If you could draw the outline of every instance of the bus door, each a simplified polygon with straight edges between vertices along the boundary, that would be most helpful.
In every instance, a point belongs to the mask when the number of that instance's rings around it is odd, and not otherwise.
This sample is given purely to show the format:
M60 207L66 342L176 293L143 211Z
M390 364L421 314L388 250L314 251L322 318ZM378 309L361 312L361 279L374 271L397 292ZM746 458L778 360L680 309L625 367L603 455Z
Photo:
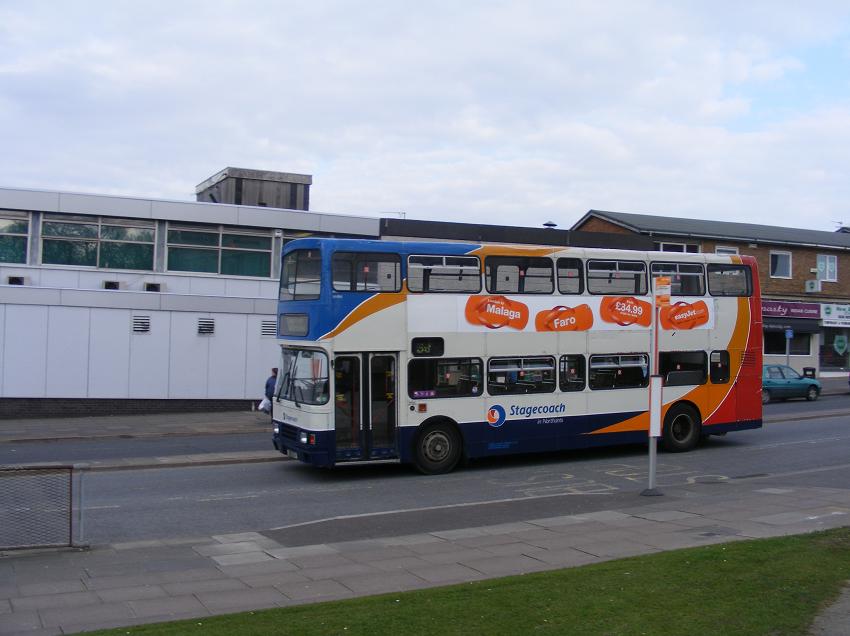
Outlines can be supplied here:
M335 387L334 392L334 420L337 460L376 459L396 456L397 388L397 358L395 354L347 354L336 356L334 364Z

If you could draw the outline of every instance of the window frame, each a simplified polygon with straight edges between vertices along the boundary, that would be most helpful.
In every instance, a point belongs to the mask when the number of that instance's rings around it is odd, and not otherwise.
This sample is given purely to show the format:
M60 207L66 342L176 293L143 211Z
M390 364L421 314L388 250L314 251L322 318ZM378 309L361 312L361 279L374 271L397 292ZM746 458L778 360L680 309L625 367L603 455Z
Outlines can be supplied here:
M697 243L686 243L670 241L656 241L653 246L655 248L654 251L670 253L690 253L695 254L700 253L700 245ZM673 246L680 247L683 249L664 249L668 246Z
M278 299L280 301L293 301L316 300L321 297L322 289L322 273L324 269L322 259L322 252L320 248L316 247L312 248L305 248L293 250L285 254L282 260ZM318 278L300 281L299 277L299 266L301 262L300 256L303 252L307 254L313 264L318 263ZM286 285L286 297L284 297L285 293L284 281L287 276L287 259L295 255L294 268L294 285ZM311 283L316 282L317 290L315 293L308 293L299 295L297 291L299 280L302 284ZM312 252L315 252L316 256L315 258L308 255Z
M482 289L482 266L480 257L473 255L411 254L407 256L407 288L410 293L445 294L479 294ZM446 268L454 268L461 272L458 276L471 279L472 275L462 274L463 270L472 270L472 265L462 265L452 266L446 265L446 259L454 258L475 260L477 287L463 290L431 290L424 282L433 275L434 266L415 264L410 261L417 258L427 258L442 259L442 266ZM423 270L421 290L413 287L411 273L415 269ZM425 270L430 270L426 277Z
M48 213L42 217L39 232L40 251L39 264L45 266L55 266L101 270L139 272L143 271L154 272L156 265L158 228L155 220L96 216L74 215L63 215ZM103 264L104 245L127 245L150 247L150 256L149 267L118 267ZM45 261L45 244L94 244L94 264L80 264ZM95 228L93 236L68 236L45 234L45 226L49 227L52 224L91 226ZM151 235L150 241L130 238L119 239L104 237L104 228L115 228L150 231Z
M708 383L708 363L709 357L705 350L685 350L681 351L663 351L659 352L658 367L657 373L664 378L664 386L701 386ZM699 369L667 369L666 365L676 364L674 359L676 355L689 356L702 356L701 364ZM694 374L695 372L701 373L699 382L685 382L684 380L693 376L685 374ZM690 361L682 360L678 364L690 364ZM671 378L671 374L679 374L672 378L675 381L671 382Z
M645 296L648 294L648 270L646 261L626 259L614 259L592 258L586 260L585 264L586 272L586 290L590 295L609 296L618 296L622 295ZM639 292L635 291L630 292L609 290L600 291L596 291L592 288L591 281L605 278L612 281L612 275L591 277L591 266L598 263L614 263L618 267L609 271L618 272L620 264L638 264L642 266L640 282L642 291ZM601 273L609 270L594 270Z
M706 271L702 263L694 263L686 261L675 262L669 261L652 261L650 264L650 278L654 280L658 276L668 276L671 280L671 296L688 297L704 297L707 292ZM699 276L701 291L700 293L677 293L676 290L675 276L684 276L697 277L695 273L666 272L660 272L656 275L655 269L656 265L661 266L672 266L678 269L682 265L700 268ZM681 283L679 283L679 289L681 292Z
M6 210L0 210L0 222L5 221L9 221L13 223L22 223L26 225L26 233L8 231L0 227L0 242L6 238L11 239L10 244L16 243L23 238L23 260L18 261L0 259L0 264L9 265L24 265L28 263L30 252L29 247L32 230L32 220L29 213ZM0 252L1 257L3 252Z
M196 275L212 275L264 280L273 278L273 258L275 250L273 233L271 229L257 229L224 225L180 223L168 222L165 231L165 271L169 272L190 273ZM246 253L266 255L268 262L268 274L244 274L223 272L224 255ZM215 271L172 268L172 249L179 251L197 250L201 251L216 252L216 267ZM225 236L241 236L268 239L269 249L237 247L225 245ZM216 235L216 244L208 243L172 242L171 236L173 232L191 233Z
M625 390L628 389L644 389L649 385L650 367L649 355L646 353L612 353L608 354L593 354L589 356L588 363L588 376L587 385L591 391ZM645 368L646 370L642 375L643 380L641 384L636 385L616 386L616 372L613 376L611 386L594 386L594 382L596 378L592 376L594 359L601 358L617 358L617 364L599 365L595 368L609 369L638 368ZM643 364L623 364L625 358L643 358Z
M818 253L816 258L817 268L818 271L817 276L817 280L824 282L838 282L838 264L837 262L838 256L834 254L822 254ZM821 273L820 261L823 257L826 261L825 269L825 274L822 278ZM833 268L833 278L828 277L830 268L829 265L830 261L834 264Z
M498 397L509 395L527 395L553 393L558 386L558 381L557 374L558 368L556 358L552 356L541 355L527 356L518 355L516 356L496 356L488 358L486 369L486 387L488 395ZM503 383L491 382L491 366L493 362L518 360L517 372L525 373L525 363L536 361L549 361L551 365L552 380L550 389L540 390L530 390L520 391L516 390L506 391L498 391L494 393L491 389L491 385L499 386ZM519 373L512 386L518 385ZM505 387L509 386L507 380L504 384ZM539 386L543 386L542 380ZM509 372L508 368L503 371ZM528 367L530 370L534 367Z
M739 255L739 248L736 246L716 245L714 250L715 255L727 255L725 256Z
M486 289L489 294L512 295L552 295L555 291L555 265L553 259L547 256L519 256L487 255L484 260L484 276ZM535 262L544 261L548 263L550 291L526 291L524 281L527 274L523 272L531 268L539 267ZM499 260L504 265L513 265L518 268L517 285L517 291L497 291L491 286L492 278L497 275ZM489 273L489 266L496 261L496 268L493 274ZM528 261L524 268L520 266L520 261ZM542 276L534 276L534 278L545 278ZM494 286L498 288L498 280ZM520 281L524 282L520 286Z
M581 392L585 390L588 386L587 359L584 354L562 354L558 360L558 388L560 392L566 393ZM581 385L579 388L574 382L571 389L570 383L565 378L566 363L568 358L576 358L581 360Z
M452 357L417 357L408 359L407 376L407 389L408 397L413 400L448 399L466 398L470 397L481 398L485 392L485 366L482 358L475 356L454 356ZM435 380L439 373L439 367L441 363L445 364L449 362L460 364L456 361L465 361L466 366L477 365L479 372L478 392L472 392L456 395L416 395L411 385L413 374L412 366L416 364L423 366L430 364L435 365ZM422 392L432 391L436 393L437 389L424 389ZM470 389L473 387L470 379Z
M560 295L582 295L585 290L585 266L584 262L581 258L573 257L560 257L555 260L555 274L557 281L557 290ZM560 265L562 261L575 261L578 265L578 276L579 290L576 292L568 291L564 291L561 286Z
M340 250L333 252L330 256L331 287L334 293L365 293L369 294L380 293L398 293L402 290L403 278L401 267L401 255L394 252L360 251L348 251ZM355 289L344 289L336 286L336 263L339 256L348 255L365 258L355 258L350 261L352 270L349 279L349 286L351 282L351 275L356 273L358 264L363 262L390 263L395 263L394 280L394 289L379 289L371 290L367 288L357 289L358 282L356 276L354 280Z
M753 293L753 272L751 267L745 264L708 263L706 269L706 278L708 294L713 297L729 298L738 297L752 297ZM714 290L712 286L713 274L724 271L740 271L744 272L746 287L743 293L721 293L721 290Z
M769 265L768 269L769 277L773 279L791 280L793 276L793 261L792 263L793 256L791 251L777 250L770 250L769 255ZM788 275L783 275L775 274L773 265L775 256L778 257L787 257L787 265ZM777 265L779 261L777 257Z

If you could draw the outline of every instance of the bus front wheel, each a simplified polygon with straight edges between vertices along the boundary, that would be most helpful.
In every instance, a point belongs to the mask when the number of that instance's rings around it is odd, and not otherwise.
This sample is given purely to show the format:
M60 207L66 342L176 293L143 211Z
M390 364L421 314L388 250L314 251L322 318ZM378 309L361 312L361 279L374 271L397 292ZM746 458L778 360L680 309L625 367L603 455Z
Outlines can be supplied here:
M669 409L665 418L662 436L663 447L668 452L682 452L689 451L695 448L701 437L701 425L698 412L688 404L677 404Z
M424 474L440 474L450 472L457 464L461 457L462 445L461 438L455 426L444 421L426 425L417 436L414 457L416 468Z

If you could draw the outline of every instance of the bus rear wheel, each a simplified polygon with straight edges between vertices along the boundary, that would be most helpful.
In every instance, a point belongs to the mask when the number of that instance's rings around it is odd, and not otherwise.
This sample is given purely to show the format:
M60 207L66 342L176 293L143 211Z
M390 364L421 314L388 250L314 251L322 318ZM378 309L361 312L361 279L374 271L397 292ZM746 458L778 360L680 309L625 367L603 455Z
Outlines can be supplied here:
M414 462L417 469L424 474L440 474L450 472L457 464L461 457L462 443L460 436L455 426L447 422L437 422L425 426L416 438L414 457Z
M684 452L689 451L696 447L701 437L701 424L698 412L688 404L676 404L668 410L664 423L662 438L664 450L671 452Z

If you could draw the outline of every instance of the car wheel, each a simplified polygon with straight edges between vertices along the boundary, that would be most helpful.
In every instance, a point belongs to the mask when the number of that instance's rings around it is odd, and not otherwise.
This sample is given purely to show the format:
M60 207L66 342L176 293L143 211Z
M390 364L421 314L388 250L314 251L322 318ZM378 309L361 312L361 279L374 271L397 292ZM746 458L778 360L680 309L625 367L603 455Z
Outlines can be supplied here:
M662 434L663 448L671 452L683 452L691 450L696 446L701 437L701 424L698 412L688 404L677 404L669 409L665 418Z
M810 386L807 391L806 396L807 401L813 401L818 398L819 394L816 386Z
M440 474L450 472L456 465L462 456L462 441L457 429L452 423L442 421L425 426L416 439L414 457L414 462L417 469L424 474Z
M763 389L762 392L762 404L766 404L770 402L771 400L771 395L769 390Z

